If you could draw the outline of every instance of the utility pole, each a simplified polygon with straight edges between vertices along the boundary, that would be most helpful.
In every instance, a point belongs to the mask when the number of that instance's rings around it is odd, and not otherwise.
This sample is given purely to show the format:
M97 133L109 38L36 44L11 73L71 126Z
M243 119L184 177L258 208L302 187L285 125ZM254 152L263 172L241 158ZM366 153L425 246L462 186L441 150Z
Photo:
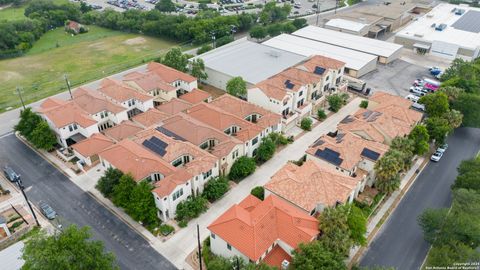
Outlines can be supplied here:
M19 96L24 110L26 109L23 98L21 94L21 93L20 89L17 85L16 90Z
M319 20L320 8L320 4L319 0L317 0L317 13L316 22L316 26L318 26Z
M338 5L338 1L340 0L335 0L335 9L334 14L336 14Z
M41 227L40 226L40 225L36 215L27 197L25 192L24 191L24 186L20 178L19 180L18 178L17 183L17 184L21 191L33 216L36 222L37 226Z
M70 83L66 74L64 74L64 78L66 82L67 87L71 98L72 100L73 98L71 90Z
M201 244L200 238L199 225L200 224L197 224L197 234L198 248L198 252L199 260L200 270L202 270L203 269L202 262Z

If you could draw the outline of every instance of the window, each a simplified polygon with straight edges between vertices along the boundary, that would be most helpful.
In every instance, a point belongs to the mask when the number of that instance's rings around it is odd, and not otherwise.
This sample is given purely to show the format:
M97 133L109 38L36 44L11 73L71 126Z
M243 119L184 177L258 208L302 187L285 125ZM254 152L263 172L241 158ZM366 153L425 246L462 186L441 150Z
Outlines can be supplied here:
M299 96L302 96L303 95L303 91L300 91L299 94Z
M211 236L214 240L216 237L214 233L211 233Z
M258 137L255 137L252 141L252 145L255 145L258 141Z
M201 150L202 149L206 149L210 146L209 145L208 141L205 142L200 145Z
M182 158L178 158L178 159L172 162L172 164L174 167L178 167L178 166L182 165Z
M238 157L239 153L238 150L235 150L232 154L232 159L234 159L234 160Z
M76 123L73 124L73 129L76 130L77 130L78 127Z
M203 178L205 179L211 176L212 174L212 170L210 170L205 173L203 173Z
M69 131L72 132L73 130L73 126L71 125L69 125Z
M184 188L180 189L173 194L172 197L172 198L174 201L183 195L183 189Z
M329 80L329 76L327 76L325 80L328 81Z
M227 249L230 250L232 249L230 244L227 243Z

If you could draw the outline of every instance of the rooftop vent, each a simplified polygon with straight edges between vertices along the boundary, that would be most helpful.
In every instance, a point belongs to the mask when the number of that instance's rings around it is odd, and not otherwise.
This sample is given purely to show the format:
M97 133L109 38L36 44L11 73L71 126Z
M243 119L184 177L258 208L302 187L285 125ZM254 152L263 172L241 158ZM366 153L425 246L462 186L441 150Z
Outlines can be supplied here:
M445 24L440 24L436 26L435 29L437 31L442 31L446 29L447 27L447 25Z
M295 85L289 80L286 80L285 83L285 87L289 89L293 89Z
M463 15L465 12L465 10L463 9L456 9L455 14L456 15Z
M281 269L284 270L288 269L289 267L289 263L290 265L289 261L285 260L283 260L281 264Z

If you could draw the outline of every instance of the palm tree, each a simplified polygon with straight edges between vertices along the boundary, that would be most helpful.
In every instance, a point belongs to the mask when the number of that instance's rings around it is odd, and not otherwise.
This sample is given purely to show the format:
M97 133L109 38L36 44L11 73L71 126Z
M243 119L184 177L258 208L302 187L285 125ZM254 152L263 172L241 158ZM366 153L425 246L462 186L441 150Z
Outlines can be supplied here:
M396 174L393 178L389 179L385 179L379 180L377 181L376 186L378 189L379 190L384 193L389 194L393 192L399 188L400 184L400 175L398 174Z

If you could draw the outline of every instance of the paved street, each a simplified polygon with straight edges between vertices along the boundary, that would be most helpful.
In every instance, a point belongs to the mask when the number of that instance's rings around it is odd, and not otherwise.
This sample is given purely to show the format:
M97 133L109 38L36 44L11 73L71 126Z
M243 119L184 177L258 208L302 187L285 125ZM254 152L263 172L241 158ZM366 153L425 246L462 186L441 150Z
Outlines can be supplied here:
M262 186L269 181L271 176L289 160L297 160L305 154L305 150L320 136L335 130L338 123L346 116L353 113L358 110L361 99L356 98L337 113L328 118L322 123L286 147L280 152L275 154L275 156L260 167L251 175L243 180L220 200L212 205L210 209L198 218L190 222L187 227L182 229L174 234L172 238L165 242L156 241L153 246L179 268L186 267L184 260L196 247L196 224L200 224L200 233L202 239L206 238L208 234L207 226L230 207L234 204L239 202L248 195L253 187L258 186Z
M438 208L449 207L451 203L451 194L450 187L457 175L456 169L461 161L475 156L480 149L480 129L461 128L456 130L448 140L449 147L446 153L438 163L431 162L427 165L393 213L384 225L359 264L363 266L372 266L376 265L393 267L398 270L406 270L419 269L429 249L428 243L424 241L421 229L417 223L417 217L427 208Z
M37 207L40 201L45 201L53 207L60 216L56 219L64 225L73 223L82 226L91 226L94 238L102 241L105 245L107 250L114 252L121 269L155 269L166 270L175 268L168 260L154 250L147 241L90 196L79 188L58 170L20 141L13 134L0 139L0 166L10 164L22 177L29 198Z

